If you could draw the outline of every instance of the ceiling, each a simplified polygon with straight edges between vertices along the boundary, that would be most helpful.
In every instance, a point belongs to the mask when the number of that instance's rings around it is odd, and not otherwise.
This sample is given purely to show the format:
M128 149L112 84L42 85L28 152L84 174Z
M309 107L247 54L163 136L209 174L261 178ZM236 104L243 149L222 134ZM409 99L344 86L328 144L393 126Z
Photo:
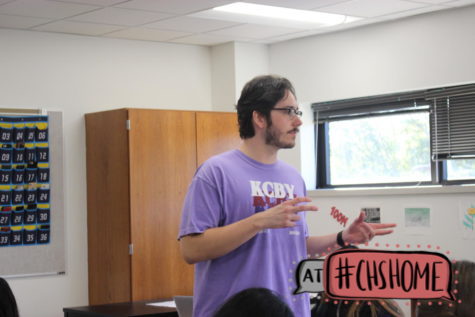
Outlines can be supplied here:
M355 22L328 27L319 27L304 25L296 26L269 24L263 19L246 23L241 21L203 17L202 11L234 2L233 0L65 0L0 0L0 28L19 29L44 32L54 32L112 38L205 45L213 45L234 41L269 44L291 39L407 17L420 14L475 4L475 0L303 0L252 0L244 2L347 15L362 18Z

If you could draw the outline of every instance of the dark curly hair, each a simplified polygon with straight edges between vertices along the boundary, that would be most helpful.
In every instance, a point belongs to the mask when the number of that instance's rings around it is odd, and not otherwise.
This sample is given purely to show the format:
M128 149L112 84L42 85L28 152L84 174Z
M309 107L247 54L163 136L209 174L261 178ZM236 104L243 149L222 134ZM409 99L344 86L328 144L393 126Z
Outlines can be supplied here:
M294 317L293 313L286 303L281 300L279 296L272 291L266 288L250 288L239 292L227 300L213 316L214 317Z
M6 280L0 277L0 316L5 317L18 317L19 315L16 301L12 291L9 285Z
M239 131L241 139L245 139L253 137L255 133L252 121L252 117L253 111L257 111L266 117L267 122L271 123L270 118L270 111L276 104L278 102L285 97L289 90L295 97L295 91L291 83L288 79L275 75L262 75L254 78L243 87L241 94L236 107L238 116Z

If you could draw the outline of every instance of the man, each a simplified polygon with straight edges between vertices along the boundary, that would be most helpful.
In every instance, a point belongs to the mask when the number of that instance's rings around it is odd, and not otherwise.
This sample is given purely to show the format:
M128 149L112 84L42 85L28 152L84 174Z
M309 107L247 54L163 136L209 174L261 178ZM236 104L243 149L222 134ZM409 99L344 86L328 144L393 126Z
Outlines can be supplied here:
M307 294L292 295L295 289L294 272L299 261L307 258L307 254L319 254L338 243L365 243L377 235L392 233L392 224L365 224L363 213L342 233L309 238L303 211L316 211L317 207L311 204L311 199L307 198L304 182L297 170L276 158L279 149L293 147L302 122L293 86L287 79L275 76L259 76L247 83L243 89L237 107L239 130L243 142L238 149L211 158L198 169L186 196L179 236L182 253L188 263L195 263L194 308L194 317L210 317L225 300L241 290L252 287L261 287L270 289L280 295L291 308L296 317L310 317L309 299Z

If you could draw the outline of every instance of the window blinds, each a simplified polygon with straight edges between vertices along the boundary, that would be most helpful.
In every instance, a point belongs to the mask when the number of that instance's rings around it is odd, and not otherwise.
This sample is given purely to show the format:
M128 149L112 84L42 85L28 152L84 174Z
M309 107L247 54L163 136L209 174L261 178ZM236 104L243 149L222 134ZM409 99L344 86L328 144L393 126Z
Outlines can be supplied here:
M316 103L311 106L316 115L317 121L322 122L333 120L345 119L392 113L397 112L420 110L424 108L428 109L428 103L423 97L424 91L415 91L411 92L381 95L366 97Z
M438 160L475 158L475 84L462 85L415 91L358 98L316 103L312 105L317 123L375 115L382 115L407 111L418 111L430 108L431 114L431 154L433 160Z
M467 91L456 94L451 93L433 98L431 122L431 151L433 160L460 159L475 158L475 85L471 91Z

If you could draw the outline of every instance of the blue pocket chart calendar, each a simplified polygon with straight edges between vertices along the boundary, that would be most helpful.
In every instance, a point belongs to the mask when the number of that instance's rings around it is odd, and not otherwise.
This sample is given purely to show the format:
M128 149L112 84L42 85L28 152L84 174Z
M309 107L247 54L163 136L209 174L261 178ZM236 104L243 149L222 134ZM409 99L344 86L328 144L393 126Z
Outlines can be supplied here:
M62 116L60 112L49 112L45 115L0 115L0 260L2 264L0 275L5 276L14 276L64 273L64 220L62 182Z

